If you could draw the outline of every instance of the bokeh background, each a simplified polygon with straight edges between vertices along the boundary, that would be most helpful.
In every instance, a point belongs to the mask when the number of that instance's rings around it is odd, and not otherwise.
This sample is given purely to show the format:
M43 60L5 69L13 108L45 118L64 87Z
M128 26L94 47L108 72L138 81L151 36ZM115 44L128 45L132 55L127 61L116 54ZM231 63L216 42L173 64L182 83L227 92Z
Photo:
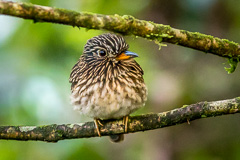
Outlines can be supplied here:
M73 111L69 102L70 86L68 80L71 69L82 53L84 45L89 38L107 32L105 31L91 30L63 25L47 23L33 23L33 21L0 15L0 125L34 125L79 123L92 120ZM114 144L109 142L108 137L70 140L61 141L57 143L8 141L0 140L0 159L15 159L19 160L32 159L38 160L45 159L57 160L62 159L113 159L117 160L124 159L136 159L140 160L151 159L155 160L159 159L166 160L177 159L181 160L204 159L212 159L216 160L227 159L240 159L240 136L239 114L192 121L190 125L186 124L150 131L126 135L124 143ZM145 108L141 109L133 114L142 114L152 112L161 112L176 108L186 104L190 104L202 101L212 101L231 98L239 96L240 81L240 70L238 69L232 74L227 74L223 67L228 67L227 60L220 57L175 45L169 44L161 49L153 42L140 38L128 36L126 39L130 46L130 50L141 55L137 60L145 71L145 80L149 90L148 101ZM22 2L30 2L36 4L81 11L85 11L106 14L132 15L138 18L169 25L175 28L204 33L238 42L240 41L240 2L231 0L170 0L166 1L162 0L73 0L69 1L63 0L22 0Z

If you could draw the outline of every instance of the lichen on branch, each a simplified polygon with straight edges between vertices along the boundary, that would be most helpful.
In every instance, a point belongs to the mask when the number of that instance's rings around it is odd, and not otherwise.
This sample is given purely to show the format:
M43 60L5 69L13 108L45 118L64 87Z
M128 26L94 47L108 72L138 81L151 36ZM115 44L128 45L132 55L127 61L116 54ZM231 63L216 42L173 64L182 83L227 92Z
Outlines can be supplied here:
M205 52L228 58L231 65L231 68L227 71L231 72L235 69L240 57L240 47L237 43L211 36L199 33L176 29L166 25L158 24L148 21L140 20L128 15L121 16L117 15L106 15L84 12L79 12L43 6L35 5L28 3L21 3L4 1L0 1L0 14L8 15L32 20L35 22L45 22L56 23L80 27L84 27L90 29L102 29L127 35L132 35L142 37L150 40L154 40L158 44L162 42L166 42L191 48ZM184 105L184 107L165 112L129 117L128 133L150 130L171 126L191 121L198 119L217 116L236 113L240 113L240 97L227 100L211 102L202 102L190 105ZM59 125L55 124L42 126L0 126L0 139L11 140L20 140L24 141L29 140L35 140L51 142L56 142L60 140L67 139L82 138L95 137L98 135L95 128L94 122L85 122L87 123L73 124L67 124ZM103 126L100 126L101 134L103 136L107 136L115 134L124 134L124 126L121 120L108 120L106 121L102 121Z
M149 114L137 116L133 116L129 118L128 125L128 133L131 133L150 130L167 127L192 121L198 119L223 115L238 113L240 113L240 97L237 98L219 101L207 102L201 102L194 104L188 105L184 105L183 107L172 110L166 112ZM87 123L71 124L65 124L59 125L55 124L42 126L0 126L0 139L11 140L19 140L23 141L32 140L37 141L56 142L60 140L68 139L85 138L96 137L98 136L97 132L95 128L94 122L85 122ZM100 122L104 125L100 126L101 136L107 136L115 134L128 134L124 132L124 125L122 120L105 120Z
M140 20L128 15L106 15L98 14L87 12L78 12L69 10L36 5L28 3L23 3L4 1L0 1L0 14L8 15L32 20L35 22L45 22L56 23L86 28L91 29L102 29L123 34L128 35L132 35L160 42L166 42L183 46L191 48L202 51L206 53L211 53L223 57L238 59L240 56L240 44L224 39L222 39L208 35L203 34L196 32L191 32L183 30L176 29L166 25L154 23L150 21Z

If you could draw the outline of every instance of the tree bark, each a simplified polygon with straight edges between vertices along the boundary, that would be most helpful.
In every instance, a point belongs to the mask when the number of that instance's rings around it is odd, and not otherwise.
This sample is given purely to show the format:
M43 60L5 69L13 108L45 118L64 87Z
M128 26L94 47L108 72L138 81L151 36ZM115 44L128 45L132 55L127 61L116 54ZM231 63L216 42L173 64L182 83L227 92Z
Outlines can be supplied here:
M229 58L229 62L232 68L227 71L233 72L239 60L240 52L240 45L231 41L199 33L176 29L166 25L158 24L148 21L140 20L128 15L121 16L117 15L105 15L83 12L77 12L64 9L53 8L44 6L35 5L28 3L21 3L4 1L0 1L0 14L8 15L32 20L35 22L45 22L56 23L80 27L84 27L90 29L102 29L127 35L133 35L156 41L160 45L161 42L166 42L191 48L223 57ZM212 102L202 102L190 105L185 105L184 107L165 112L130 117L128 123L128 133L150 130L161 128L192 121L198 119L223 115L236 113L240 113L240 97L232 99ZM0 126L0 139L17 140L35 140L51 142L56 142L64 139L85 138L98 136L95 127L94 122L85 122L87 123L73 124L67 124L59 125L55 124L42 126ZM109 120L101 122L104 124L100 128L102 136L107 136L115 134L124 134L124 126L121 120Z
M193 120L230 114L240 113L240 97L237 98L219 101L207 102L202 102L194 104L188 105L172 110L166 112L149 114L129 117L128 124L128 133L151 130L161 128L177 125L177 124L188 123ZM51 142L55 142L66 139L85 138L95 137L98 136L95 127L94 122L85 122L87 123L71 124L66 124L58 125L56 124L40 126L0 126L0 139L11 140L19 140L24 141L31 140ZM124 132L124 125L122 120L105 120L100 122L104 125L100 126L101 136L107 136L117 134L128 134Z
M78 12L69 10L36 5L28 3L21 3L5 1L0 1L0 14L8 15L22 18L26 19L30 19L34 21L34 23L39 22L47 22L56 23L86 28L91 29L102 29L123 34L128 35L133 35L137 37L142 37L151 40L155 40L158 44L161 42L166 42L183 46L191 48L202 51L206 53L211 53L223 57L231 58L238 62L240 55L240 44L230 41L226 39L222 39L208 35L203 34L196 32L191 32L183 30L176 29L171 27L167 25L159 24L154 23L150 21L140 20L133 17L134 16L126 15L121 16L119 15L106 15L98 14L87 12Z

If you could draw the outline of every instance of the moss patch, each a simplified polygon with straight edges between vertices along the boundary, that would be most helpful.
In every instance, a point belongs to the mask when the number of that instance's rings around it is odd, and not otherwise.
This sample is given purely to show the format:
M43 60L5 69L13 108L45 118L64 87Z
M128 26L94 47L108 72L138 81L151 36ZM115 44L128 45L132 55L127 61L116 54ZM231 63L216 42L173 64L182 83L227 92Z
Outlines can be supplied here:
M224 67L224 68L228 73L229 74L233 73L236 69L237 67L238 61L239 63L239 58L228 58L228 62L230 66L228 69L228 67Z

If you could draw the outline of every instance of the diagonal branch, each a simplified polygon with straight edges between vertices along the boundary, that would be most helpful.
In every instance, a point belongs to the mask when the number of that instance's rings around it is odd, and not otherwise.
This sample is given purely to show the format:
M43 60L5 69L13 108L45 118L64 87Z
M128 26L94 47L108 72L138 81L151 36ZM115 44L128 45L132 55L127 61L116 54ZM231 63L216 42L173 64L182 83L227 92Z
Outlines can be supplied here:
M154 114L149 114L138 116L134 116L129 118L128 125L128 132L131 133L142 131L151 130L175 125L184 123L198 119L223 115L238 113L240 113L240 97L235 98L227 100L208 102L201 102L196 104L186 105L181 108L179 108L165 112ZM55 124L42 126L0 126L0 139L13 140L19 140L23 141L32 140L52 142L56 142L60 140L69 139L94 137L98 136L95 127L94 122L85 122L87 123L73 124L67 124L59 125ZM102 136L105 136L124 133L124 128L123 124L121 120L108 120L106 121L102 121L103 125L102 127L100 126Z
M232 65L236 65L240 56L240 45L225 39L221 39L211 36L199 33L176 29L166 25L158 24L151 22L137 19L131 16L126 15L122 16L116 15L105 15L83 12L77 12L68 10L35 5L27 3L21 3L4 1L0 1L0 14L9 15L26 19L31 19L35 22L47 22L56 23L80 27L84 27L90 29L102 29L128 35L133 35L143 37L150 40L155 40L157 43L162 42L166 42L176 44L187 47L214 54L222 57L226 57L230 59ZM128 133L130 133L156 129L183 123L198 119L236 113L240 113L240 97L227 100L211 102L202 102L186 106L166 112L154 114L150 114L138 116L134 116L129 119ZM97 133L93 122L85 122L87 123L73 124L67 124L59 125L55 124L42 126L0 126L0 139L23 140L35 140L51 142L56 142L60 140L67 139L96 137ZM124 127L121 120L110 120L102 122L101 133L104 136L124 133Z
M64 9L54 8L26 3L21 3L5 1L0 1L0 14L9 15L26 19L31 19L35 22L47 22L56 23L86 28L91 29L102 29L106 30L120 33L128 35L133 35L145 38L151 40L155 40L157 43L162 42L166 42L183 46L191 48L202 51L206 53L211 53L222 57L233 58L238 61L240 54L240 46L239 44L225 39L221 39L216 37L195 32L191 32L183 30L176 29L171 27L167 25L158 24L148 21L140 20L128 15L121 16L117 15L104 15L86 12L78 12Z

